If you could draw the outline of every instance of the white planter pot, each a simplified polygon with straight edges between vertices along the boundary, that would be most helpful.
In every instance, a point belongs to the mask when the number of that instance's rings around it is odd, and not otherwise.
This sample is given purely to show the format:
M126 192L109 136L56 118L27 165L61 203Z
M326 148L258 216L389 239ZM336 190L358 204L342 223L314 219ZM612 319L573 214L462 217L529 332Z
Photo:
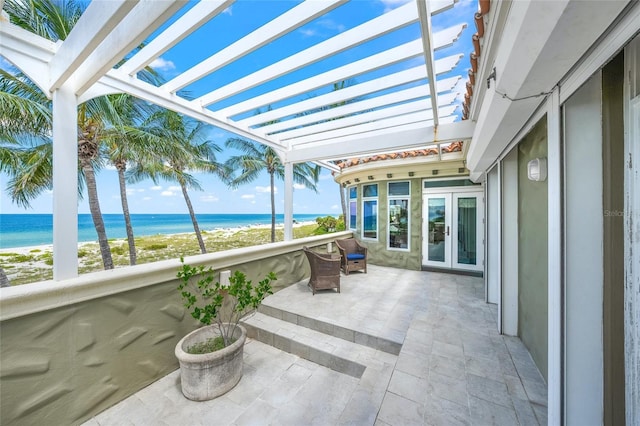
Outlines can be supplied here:
M211 325L196 330L188 334L176 345L175 354L179 361L180 365L181 385L184 396L190 400L203 401L215 398L231 390L239 381L242 375L243 361L243 349L246 337L246 329L238 324L234 335L237 339L233 344L221 350L205 354L188 354L186 349L196 343L205 341L220 335L217 325Z

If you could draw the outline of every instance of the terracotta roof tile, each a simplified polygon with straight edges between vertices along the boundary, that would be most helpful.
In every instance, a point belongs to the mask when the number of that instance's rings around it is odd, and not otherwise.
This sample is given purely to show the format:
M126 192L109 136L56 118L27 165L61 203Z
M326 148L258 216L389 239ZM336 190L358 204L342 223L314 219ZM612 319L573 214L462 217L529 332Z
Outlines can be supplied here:
M371 162L395 159L413 158L423 156L427 156L438 155L439 152L437 148L432 147L427 149L397 152L385 154L379 154L368 157L348 159L337 163L338 167L342 169L360 164L366 164ZM456 141L442 148L442 151L448 153L462 151L463 141Z

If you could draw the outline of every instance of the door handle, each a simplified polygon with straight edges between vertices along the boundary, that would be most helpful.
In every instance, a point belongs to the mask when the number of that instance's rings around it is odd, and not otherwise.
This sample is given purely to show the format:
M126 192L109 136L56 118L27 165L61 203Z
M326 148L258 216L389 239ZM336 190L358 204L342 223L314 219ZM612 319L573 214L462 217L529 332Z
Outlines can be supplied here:
M450 234L450 228L451 227L447 226L446 231L446 235L449 236Z

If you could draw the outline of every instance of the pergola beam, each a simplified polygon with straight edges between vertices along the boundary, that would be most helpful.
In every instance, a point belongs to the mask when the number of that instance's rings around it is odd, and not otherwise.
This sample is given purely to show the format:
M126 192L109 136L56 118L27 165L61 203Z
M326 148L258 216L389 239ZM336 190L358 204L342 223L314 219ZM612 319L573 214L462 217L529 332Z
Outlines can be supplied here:
M427 74L429 77L429 83L430 90L433 94L431 97L432 109L436 112L438 103L437 98L437 92L435 88L435 72L433 50L433 38L431 28L431 15L429 3L427 0L417 0L417 4L418 14L420 18L422 39L424 49L425 63ZM437 127L439 123L438 113L434 114L434 125Z
M138 4L140 0L113 0L111 1L103 1L91 2L76 23L67 37L57 51L50 64L50 84L49 91L54 91L63 85L78 69L91 54L111 33L115 28Z
M181 0L141 0L133 10L123 18L104 41L96 48L90 54L74 72L70 77L76 94L79 96L87 90L125 56L168 19L184 4Z
M471 139L476 124L468 120L451 123L445 123L444 118L437 129L431 125L423 123L417 123L384 129L368 134L360 134L339 138L310 146L294 147L287 154L287 160L295 163L327 159L328 157L338 159L369 155L379 152L385 152L409 150L417 148L422 148L426 145L447 143Z

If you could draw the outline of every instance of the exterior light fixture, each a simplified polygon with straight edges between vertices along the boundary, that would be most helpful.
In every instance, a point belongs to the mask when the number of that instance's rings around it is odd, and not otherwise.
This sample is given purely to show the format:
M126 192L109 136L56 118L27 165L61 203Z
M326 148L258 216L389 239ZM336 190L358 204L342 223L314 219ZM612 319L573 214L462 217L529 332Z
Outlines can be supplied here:
M369 177L368 175L368 180L374 180L374 177L370 175Z
M391 178L394 176L390 173L389 172L386 176L388 177L386 178Z
M529 180L538 182L545 181L547 176L547 158L536 158L528 162L527 167L528 178Z

